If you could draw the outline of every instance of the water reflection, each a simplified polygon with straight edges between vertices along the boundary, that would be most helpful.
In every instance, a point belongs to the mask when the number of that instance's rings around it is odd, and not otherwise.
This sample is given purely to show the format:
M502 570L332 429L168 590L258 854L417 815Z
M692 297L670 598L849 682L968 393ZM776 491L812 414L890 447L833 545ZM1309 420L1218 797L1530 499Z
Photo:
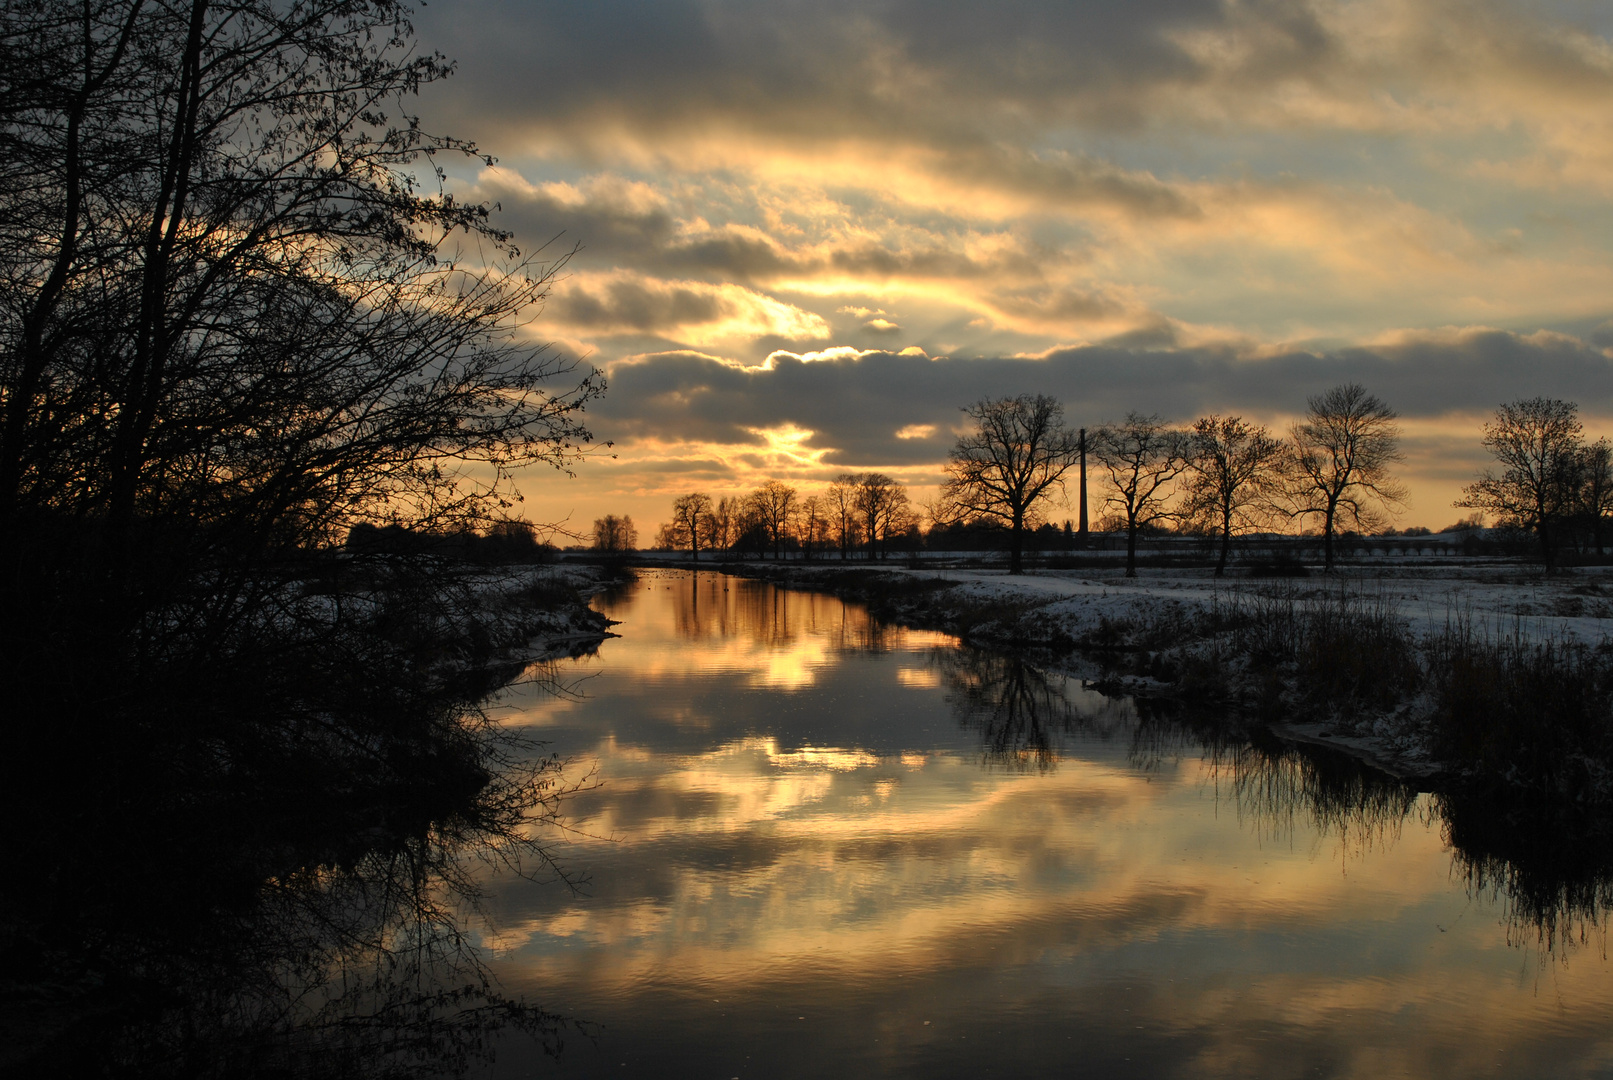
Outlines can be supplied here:
M1371 852L1388 850L1400 837L1403 824L1409 819L1422 822L1417 789L1345 755L1283 745L1269 738L1205 748L1209 780L1229 796L1241 824L1266 840L1288 842L1297 835L1333 840L1343 858L1361 858Z
M171 696L118 714L122 725L57 732L53 758L11 757L0 768L10 848L0 871L0 1069L19 1076L349 1077L458 1075L495 1039L517 1030L552 1050L564 1029L556 1018L489 983L465 916L481 885L467 857L550 878L536 828L558 808L562 788L553 767L484 719L476 704L520 669L434 667L431 674L410 675L412 658L366 638L361 668L341 656L274 674L296 693L230 698L224 711L205 700L234 681L260 686L261 672L217 668L196 697ZM392 680L368 692L352 693L376 676ZM36 732L32 749L50 745Z
M1472 895L1499 903L1510 943L1532 946L1565 962L1577 947L1591 946L1605 959L1607 951L1608 914L1613 908L1613 826L1598 814L1515 806L1496 806L1492 801L1457 792L1442 795L1437 802L1441 822L1454 854L1456 871Z
M600 1044L567 1052L561 1076L651 1067L660 1075L979 1075L1084 1071L1098 1075L1564 1075L1613 1069L1613 979L1597 955L1541 970L1495 924L1504 913L1453 871L1438 802L1352 762L1210 733L1207 722L1100 698L1079 682L1008 657L964 651L946 637L878 626L857 606L718 577L661 574L607 608L623 635L578 669L593 676L585 702L505 701L512 724L527 725L570 757L598 760L603 785L573 804L579 829L608 841L579 840L567 860L592 871L592 889L582 901L513 886L492 896L502 979L604 1024Z
M754 580L733 578L714 572L695 572L682 577L658 578L651 588L669 593L674 630L693 654L713 648L721 655L727 655L729 644L738 639L754 648L799 656L793 663L779 666L801 672L827 654L889 651L895 643L916 640L915 632L885 624L870 617L864 609L824 594L795 591ZM613 610L626 611L632 607L631 597L609 601ZM697 659L694 663L705 668L714 665Z
M1017 656L970 649L950 648L934 651L931 662L942 674L956 715L963 726L978 733L983 761L990 766L1045 770L1057 765L1064 737L1079 732L1104 740L1136 732L1138 713L1130 699L1111 698L1085 687L1077 678L1032 664Z

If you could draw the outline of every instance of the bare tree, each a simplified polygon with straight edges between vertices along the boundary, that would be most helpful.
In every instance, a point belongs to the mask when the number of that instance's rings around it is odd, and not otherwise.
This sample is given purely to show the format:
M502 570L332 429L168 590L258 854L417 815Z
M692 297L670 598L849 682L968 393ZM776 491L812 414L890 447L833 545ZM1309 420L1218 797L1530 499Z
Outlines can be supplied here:
M805 558L811 559L812 555L828 538L830 509L829 503L822 494L814 494L802 500L798 514L799 526L799 537Z
M637 531L630 516L606 515L593 523L593 550L608 553L621 553L635 550L638 542Z
M709 518L708 535L708 543L713 550L726 551L733 546L735 538L735 523L741 513L739 498L724 496L717 500Z
M1591 530L1591 539L1599 556L1605 553L1604 528L1607 515L1613 511L1613 445L1604 437L1584 448L1579 469L1579 512Z
M1215 576L1224 576L1234 535L1254 529L1264 523L1271 499L1279 493L1284 445L1263 427L1249 424L1240 417L1211 416L1198 419L1190 434L1190 454L1184 515L1213 529L1221 541Z
M1482 443L1499 462L1500 475L1487 468L1453 505L1492 513L1538 533L1544 567L1553 568L1558 527L1573 513L1578 495L1578 480L1584 452L1581 423L1577 416L1577 405L1568 401L1538 397L1501 405L1494 420L1484 425Z
M762 559L773 545L772 532L768 521L753 494L748 496L734 499L734 513L732 521L733 542L731 548L742 555L752 553Z
M680 541L680 546L688 546L693 558L697 562L702 540L708 533L713 505L711 497L704 493L696 492L679 496L674 500L672 524Z
M776 480L769 480L750 495L749 501L758 519L765 528L776 558L782 558L785 544L790 535L790 528L796 508L797 492L795 488Z
M428 135L408 112L408 99L452 70L446 59L414 46L407 6L387 0L356 5L340 0L155 3L38 1L26 28L13 22L24 6L8 5L0 149L0 275L8 297L0 311L0 527L41 512L104 523L122 547L155 521L170 548L179 535L231 548L212 557L214 567L239 566L251 546L315 546L370 517L428 526L497 516L511 469L536 460L565 467L590 440L575 411L604 388L595 376L523 343L519 327L542 299L556 267L522 259L482 206L422 187L413 170L448 153L488 161L468 142ZM38 81L18 96L18 75Z
M877 472L859 474L855 503L869 547L869 558L883 557L890 535L905 531L912 519L909 496L905 487L888 475Z
M1185 432L1167 427L1158 416L1132 413L1120 424L1105 425L1096 432L1090 448L1107 475L1111 493L1104 504L1123 521L1127 536L1127 577L1136 577L1136 544L1139 531L1174 516L1168 506L1176 480L1187 468L1191 442Z
M1335 561L1334 536L1341 519L1366 532L1381 522L1383 513L1397 509L1405 500L1405 491L1389 470L1404 459L1398 448L1399 430L1395 411L1359 384L1343 384L1308 400L1308 415L1292 429L1288 496L1292 517L1319 516L1322 520L1325 567L1331 571Z
M847 560L860 538L860 513L858 509L860 478L857 474L845 473L837 477L831 484L826 494L829 515L842 560Z
M1047 395L1022 395L1012 398L984 399L964 409L975 429L959 437L948 457L946 481L936 508L949 521L989 520L1008 527L1010 535L1010 574L1023 574L1024 533L1038 523L1041 503L1063 488L1063 475L1080 461L1080 440L1064 425L1062 405Z

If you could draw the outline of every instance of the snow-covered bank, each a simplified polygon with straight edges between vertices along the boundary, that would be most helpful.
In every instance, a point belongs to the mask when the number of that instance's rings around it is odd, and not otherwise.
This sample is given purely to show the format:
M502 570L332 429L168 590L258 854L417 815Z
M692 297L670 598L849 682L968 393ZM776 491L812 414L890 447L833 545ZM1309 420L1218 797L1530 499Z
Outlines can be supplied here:
M974 645L1026 651L1117 691L1172 699L1186 708L1216 710L1237 722L1262 724L1287 740L1328 745L1406 777L1430 778L1472 765L1449 754L1452 703L1472 667L1473 649L1460 672L1434 671L1456 636L1471 644L1510 642L1577 651L1599 663L1613 634L1613 578L1600 568L1584 568L1546 578L1529 566L1495 560L1452 561L1435 565L1378 561L1324 577L1215 579L1208 569L1145 569L1133 580L1109 570L1039 570L1014 578L1000 571L959 566L874 566L834 562L755 563L710 567L861 599L886 619L953 632Z
M529 566L515 566L469 571L463 583L475 600L473 610L479 612L496 647L525 660L541 660L590 653L607 638L615 635L608 629L615 623L589 605L593 595L629 579L622 567L570 562Z

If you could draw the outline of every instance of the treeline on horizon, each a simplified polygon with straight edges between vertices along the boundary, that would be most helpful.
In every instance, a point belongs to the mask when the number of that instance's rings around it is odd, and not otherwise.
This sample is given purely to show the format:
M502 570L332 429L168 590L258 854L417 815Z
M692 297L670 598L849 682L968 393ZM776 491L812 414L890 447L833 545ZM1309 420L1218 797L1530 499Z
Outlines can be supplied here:
M1407 497L1392 468L1403 461L1396 412L1358 384L1345 384L1309 399L1306 414L1283 439L1239 416L1206 415L1185 429L1133 411L1120 422L1072 432L1064 423L1061 404L1046 396L986 399L964 410L975 424L950 451L945 482L934 502L916 507L905 485L882 472L845 472L816 492L770 479L748 494L714 498L706 492L687 492L673 499L671 520L659 526L649 546L653 550L779 558L787 554L883 557L890 552L1008 550L1016 573L1024 552L1073 551L1090 545L1085 506L1089 455L1102 492L1092 533L1126 537L1128 573L1134 573L1138 537L1175 535L1220 544L1216 573L1224 572L1235 539L1272 534L1316 538L1329 568L1339 547L1352 548L1361 537L1428 537L1432 530L1389 526ZM1587 443L1573 402L1533 397L1501 406L1481 434L1499 469L1485 470L1454 505L1471 512L1440 532L1473 532L1492 517L1500 536L1486 550L1513 552L1531 542L1549 568L1566 548L1603 554L1606 519L1613 508L1613 446L1606 437ZM592 548L603 553L636 550L640 536L630 517L607 515L594 522ZM1080 470L1082 521L1053 522L1050 512L1074 469Z

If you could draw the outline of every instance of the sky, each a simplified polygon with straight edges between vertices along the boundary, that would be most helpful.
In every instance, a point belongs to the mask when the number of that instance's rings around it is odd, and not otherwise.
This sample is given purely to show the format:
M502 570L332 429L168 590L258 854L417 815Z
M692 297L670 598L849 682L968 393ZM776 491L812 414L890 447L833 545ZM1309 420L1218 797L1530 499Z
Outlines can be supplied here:
M594 435L613 444L575 467L576 478L538 469L518 477L526 516L583 531L602 513L631 514L647 542L679 493L740 494L773 477L809 491L844 471L883 470L910 484L919 503L933 490L968 405L985 397L1044 392L1061 399L1070 425L1092 427L1138 412L1185 424L1204 414L1236 414L1285 432L1315 393L1358 381L1401 413L1408 501L1395 524L1441 528L1467 513L1450 505L1485 462L1479 429L1500 403L1540 395L1576 401L1592 438L1613 430L1613 4L1420 0L1239 0L904 2L458 0L420 10L419 43L457 61L455 77L423 90L418 109L427 128L474 140L497 164L445 162L454 195L498 204L497 222L541 260L577 248L524 334L604 371L610 389L588 412Z

